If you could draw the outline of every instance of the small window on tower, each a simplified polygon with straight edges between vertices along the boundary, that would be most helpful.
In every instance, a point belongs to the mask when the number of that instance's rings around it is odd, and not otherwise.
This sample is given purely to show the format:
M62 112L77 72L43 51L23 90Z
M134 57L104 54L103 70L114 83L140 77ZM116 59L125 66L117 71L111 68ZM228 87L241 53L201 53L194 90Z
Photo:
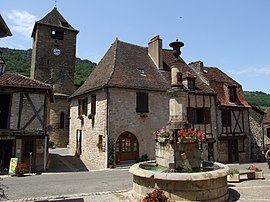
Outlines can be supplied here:
M61 23L63 27L69 27L69 24L66 22L62 21Z
M64 32L62 31L52 29L51 34L51 38L56 39L63 40L64 34Z

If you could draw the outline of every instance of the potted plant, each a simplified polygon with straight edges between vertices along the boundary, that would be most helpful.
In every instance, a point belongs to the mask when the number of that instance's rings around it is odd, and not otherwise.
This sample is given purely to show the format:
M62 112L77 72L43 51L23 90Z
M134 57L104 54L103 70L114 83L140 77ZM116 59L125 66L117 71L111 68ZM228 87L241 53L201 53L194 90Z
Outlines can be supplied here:
M15 172L18 177L24 176L25 172L27 172L28 171L27 166L26 164L22 163L23 164L18 164L15 169Z
M108 166L109 168L113 168L114 164L114 157L115 156L111 155L108 160Z
M239 182L240 180L240 171L238 169L234 168L235 169L231 169L230 173L227 177L227 181L230 182Z
M154 132L154 135L156 135L156 140L157 138L158 142L167 142L165 141L169 140L170 134L168 130L163 127L162 128L157 130L157 131Z
M250 170L254 170L255 172L255 179L264 179L263 172L263 168L261 168L260 166L252 165L251 165L246 169Z
M102 149L102 143L97 143L97 145L96 145L101 152Z
M88 115L88 119L94 119L95 115L96 114L91 113Z
M84 120L83 115L79 115L77 118L81 120L83 120L83 118Z

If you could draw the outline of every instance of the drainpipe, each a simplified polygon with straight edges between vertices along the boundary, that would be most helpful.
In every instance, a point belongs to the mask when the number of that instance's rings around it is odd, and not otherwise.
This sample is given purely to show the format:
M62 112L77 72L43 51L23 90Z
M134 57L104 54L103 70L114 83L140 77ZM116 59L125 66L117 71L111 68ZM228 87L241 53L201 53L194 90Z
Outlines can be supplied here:
M107 169L108 165L108 160L109 144L109 119L110 115L109 117L110 107L110 97L109 90L105 85L106 98L107 102L107 106L106 121L106 147L105 162L105 166Z

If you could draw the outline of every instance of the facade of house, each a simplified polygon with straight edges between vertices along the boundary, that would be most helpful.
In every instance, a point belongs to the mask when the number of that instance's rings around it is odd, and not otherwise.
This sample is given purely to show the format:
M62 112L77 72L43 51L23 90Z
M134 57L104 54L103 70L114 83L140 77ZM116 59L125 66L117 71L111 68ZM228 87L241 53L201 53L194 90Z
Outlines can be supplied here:
M18 74L9 73L0 74L0 147L1 170L8 169L10 160L13 156L18 158L18 163L26 163L30 169L31 164L31 171L41 171L46 169L46 167L48 156L47 147L48 137L46 130L49 122L48 118L49 114L49 108L50 104L53 100L52 88L47 84L26 77Z
M56 7L45 16L45 17L35 23L32 34L33 41L31 71L31 78L50 84L53 86L55 101L51 106L50 113L50 123L51 127L50 136L50 140L58 147L65 147L68 145L69 135L69 105L68 98L76 89L74 84L76 45L76 37L79 31L73 28L64 18L59 12Z
M180 100L186 107L186 119L190 127L200 129L205 135L205 140L203 146L203 159L229 162L250 160L250 134L249 113L250 105L245 101L241 85L216 68L204 67L202 63L192 63L188 65L181 58L177 65L174 64L173 50L162 49L162 40L157 36L150 40L148 47L142 47L116 40L109 49L88 79L70 98L71 105L70 112L70 151L78 156L86 162L90 162L100 167L107 167L109 156L113 156L115 163L123 162L138 161L142 155L146 154L150 159L154 159L155 137L152 133L168 123L170 113L168 109L170 92L173 83L171 74L178 74L175 78L179 78L183 84L186 93L184 97L169 101L176 103Z
M251 137L249 119L249 112L250 106L245 99L243 91L242 86L232 79L227 75L219 69L214 67L205 67L201 61L190 63L190 67L191 67L197 72L199 77L214 90L217 94L216 98L217 112L216 116L217 118L216 133L217 131L217 148L218 156L217 160L223 162L233 162L237 161L244 162L250 160L250 145Z

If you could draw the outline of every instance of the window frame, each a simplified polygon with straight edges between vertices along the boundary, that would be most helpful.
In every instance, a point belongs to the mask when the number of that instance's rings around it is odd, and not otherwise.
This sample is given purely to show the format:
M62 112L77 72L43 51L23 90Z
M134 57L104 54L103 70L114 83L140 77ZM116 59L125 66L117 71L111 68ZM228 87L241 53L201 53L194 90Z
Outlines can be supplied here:
M187 81L188 85L188 89L191 91L195 91L196 87L195 89L196 85L195 87L195 79L188 78Z
M149 94L144 92L136 92L136 112L139 113L148 113L149 111Z
M65 39L64 38L64 31L59 30L55 29L51 29L51 38L61 40Z
M88 102L88 98L86 97L84 98L78 99L78 116L85 115L86 117L87 113L87 110L88 106L87 108Z
M229 95L229 101L232 102L237 102L237 88L234 86L230 86L228 87Z
M194 124L210 124L211 122L211 108L207 107L202 107L198 108L188 107L187 110L187 118L189 123Z
M231 110L227 109L221 109L221 117L222 127L231 127L232 123L231 116Z

